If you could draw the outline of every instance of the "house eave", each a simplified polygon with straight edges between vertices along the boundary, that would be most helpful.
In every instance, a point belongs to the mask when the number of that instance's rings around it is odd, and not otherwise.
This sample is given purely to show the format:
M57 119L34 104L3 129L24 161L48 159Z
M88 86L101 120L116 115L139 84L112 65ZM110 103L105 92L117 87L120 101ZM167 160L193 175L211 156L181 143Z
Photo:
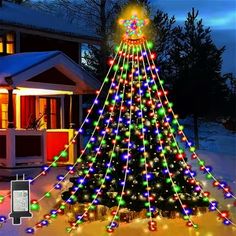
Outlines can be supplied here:
M88 73L80 66L72 60L67 56L59 51L53 51L49 52L29 53L15 54L11 56L6 56L5 64L3 61L2 68L2 78L0 82L3 87L14 88L20 87L37 88L46 88L54 90L62 90L68 91L79 94L83 91L89 91L89 93L94 93L98 90L100 86L100 82L95 78ZM38 75L43 72L45 72L51 68L55 68L61 73L65 75L70 80L74 82L74 85L55 83L58 81L52 81L48 82L42 81L28 81L32 78ZM8 63L15 63L22 58L26 58L24 57L28 56L26 62L30 60L30 64L23 64L22 68L13 69L8 71L5 66ZM37 60L31 61L32 55ZM40 57L37 59L37 54Z
M0 84L0 88L3 89L8 89L6 90L10 89L13 89L13 87L9 85L5 84Z

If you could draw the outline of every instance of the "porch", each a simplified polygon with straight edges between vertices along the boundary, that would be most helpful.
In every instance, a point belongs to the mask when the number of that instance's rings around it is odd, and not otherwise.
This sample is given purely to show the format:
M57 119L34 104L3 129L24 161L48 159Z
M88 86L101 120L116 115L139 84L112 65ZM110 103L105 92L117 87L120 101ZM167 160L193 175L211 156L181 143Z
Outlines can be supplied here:
M54 52L23 53L2 57L0 64L0 168L4 169L8 168L25 168L41 166L50 163L54 160L54 156L58 156L63 149L73 138L75 134L75 130L80 126L82 119L82 96L85 94L94 94L100 85L99 82L61 52ZM81 136L77 140L77 145L71 145L67 151L69 156L58 159L58 164L73 164L77 156L77 148L80 148Z
M72 140L74 136L74 129L62 129L34 130L12 129L8 129L4 130L0 130L0 167L9 167L13 168L18 167L34 167L41 166L47 163L50 163L54 161L54 157L60 154L60 151L64 150L64 146ZM58 164L70 164L74 163L76 155L76 145L71 145L67 151L67 156L63 157L58 160Z

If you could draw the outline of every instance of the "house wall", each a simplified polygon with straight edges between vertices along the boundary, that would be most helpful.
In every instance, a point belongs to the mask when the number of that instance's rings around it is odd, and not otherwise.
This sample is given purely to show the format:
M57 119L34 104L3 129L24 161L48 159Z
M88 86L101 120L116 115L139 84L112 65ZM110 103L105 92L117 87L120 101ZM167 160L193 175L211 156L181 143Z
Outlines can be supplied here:
M21 116L20 124L20 128L27 129L27 128L34 129L59 129L63 128L64 124L64 118L61 116L65 113L61 111L61 103L63 103L64 104L62 100L64 97L59 95L53 96L47 96L44 95L40 96L20 96L20 118Z
M50 34L39 31L33 29L29 30L24 29L18 26L10 26L6 25L3 28L1 24L1 29L3 30L5 35L8 32L13 32L15 36L15 52L18 53L22 52L26 52L47 51L58 50L63 52L76 62L79 63L81 62L81 44L84 43L98 44L98 42L96 41L82 40L78 38L73 38L68 35L63 37L59 34L55 34L52 38ZM82 116L81 112L82 108L82 95L72 95L72 115L70 118L69 111L70 113L69 105L70 97L66 94L63 99L62 105L64 109L60 109L64 111L61 112L62 118L62 123L61 128L72 128L77 129L80 127ZM21 114L20 116L17 128L26 128L22 126L22 122L20 122L22 119ZM14 114L16 114L15 95L14 98ZM80 148L80 139L77 143L78 149ZM44 73L45 80L47 81L47 78ZM1 116L0 118L0 129L1 127ZM13 122L16 124L15 117ZM35 113L38 114L37 109L36 109ZM28 122L25 120L25 126ZM2 53L3 56L7 53ZM53 71L54 76L56 71Z
M0 55L5 55L12 54L16 52L15 44L16 40L16 35L13 31L3 30L0 27Z
M72 115L70 118L70 99L71 99L69 95L65 95L64 103L65 115L65 128L67 129L71 128L78 129L80 126L81 120L82 118L80 112L80 105L81 107L80 100L80 96L82 95L72 95L72 104L71 111ZM71 126L72 123L72 128Z
M37 120L41 117L39 109L39 104L40 98L45 98L48 104L50 103L52 111L46 111L51 114L54 112L57 115L53 119L52 124L54 124L53 128L70 128L69 109L69 102L70 100L69 95L43 96L25 96L13 94L13 98L14 118L14 126L17 128L21 128L26 129L36 117ZM79 101L75 101L80 97L76 96L72 99L74 103L72 107L72 117L73 117L72 121L75 125L72 127L77 128L79 124ZM7 128L2 126L3 112L3 105L8 108L8 93L0 93L0 129ZM7 126L7 116L5 120ZM16 109L18 110L18 114L16 114ZM17 124L16 119L19 119L18 123ZM57 101L56 103L52 101ZM18 103L15 102L18 100Z
M20 33L20 52L44 51L47 51L58 50L63 52L75 61L78 62L80 61L80 49L79 51L80 44L75 42L71 42L62 40L49 38L36 35L32 35L24 33Z

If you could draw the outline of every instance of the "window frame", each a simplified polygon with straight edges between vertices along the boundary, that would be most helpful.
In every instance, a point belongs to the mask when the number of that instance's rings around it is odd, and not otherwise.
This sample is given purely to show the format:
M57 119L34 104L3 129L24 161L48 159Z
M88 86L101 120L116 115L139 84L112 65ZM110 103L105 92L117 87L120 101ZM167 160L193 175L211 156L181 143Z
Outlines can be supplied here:
M46 129L62 129L62 123L61 108L62 104L61 103L61 98L56 96L38 96L38 106L41 106L40 105L40 99L45 99L46 101L46 109L45 114L47 116L42 119L44 119L46 118ZM52 103L50 103L54 100L55 101L56 109L59 112L53 113L52 112ZM55 121L55 126L57 127L52 127L53 125L52 117L53 115L56 120ZM38 108L39 111L39 107Z
M0 34L0 54L3 53L4 53L4 36Z
M2 46L0 48L2 48L1 52L0 50L0 56L1 54L4 55L11 55L15 53L16 51L16 36L15 32L11 31L0 31L0 43ZM8 39L8 37L13 37L10 39ZM8 49L10 48L11 50Z

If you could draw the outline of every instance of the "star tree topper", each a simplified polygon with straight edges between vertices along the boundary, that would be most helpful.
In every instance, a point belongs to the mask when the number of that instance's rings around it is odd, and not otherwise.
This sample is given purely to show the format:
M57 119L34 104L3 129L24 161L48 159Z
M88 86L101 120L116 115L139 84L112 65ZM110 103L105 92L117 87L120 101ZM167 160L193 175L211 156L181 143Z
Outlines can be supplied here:
M142 28L148 24L149 20L147 19L139 19L137 15L133 15L132 14L131 19L127 20L120 19L118 23L124 26L126 31L125 36L124 38L130 40L139 40L143 38L144 36L143 31L142 33Z

